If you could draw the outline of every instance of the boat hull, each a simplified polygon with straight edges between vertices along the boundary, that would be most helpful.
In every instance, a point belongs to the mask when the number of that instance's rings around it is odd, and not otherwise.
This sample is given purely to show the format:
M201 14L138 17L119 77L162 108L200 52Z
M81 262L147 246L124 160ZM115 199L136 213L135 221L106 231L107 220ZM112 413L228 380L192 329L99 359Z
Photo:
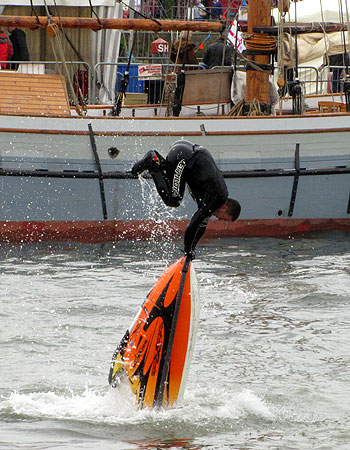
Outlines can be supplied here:
M27 222L0 222L0 243L11 243L16 244L50 242L72 242L95 243L113 242L124 240L159 240L165 237L177 239L183 235L188 224L187 220L157 222L149 220L150 221L67 221L37 222L33 221ZM210 220L204 239L222 237L288 237L320 231L350 231L350 219L272 219L238 220L233 224L215 220Z
M172 236L181 235L196 206L188 194L180 209L167 208L160 200L151 182L134 179L128 172L134 162L152 147L165 154L173 141L184 138L205 146L211 151L227 182L230 197L236 198L242 205L241 219L232 224L215 220L209 222L207 235L258 236L286 235L315 230L350 229L350 207L349 202L350 168L349 164L350 116L346 114L324 116L294 117L242 118L237 119L215 117L138 119L114 118L78 118L3 116L0 131L0 187L2 202L0 213L0 242L64 241L75 240L89 242L98 242L161 236L165 231ZM92 150L89 123L93 133L101 166L102 180L98 173L98 166ZM120 150L119 156L112 160L108 155L108 149L112 145ZM104 195L100 192L102 182Z

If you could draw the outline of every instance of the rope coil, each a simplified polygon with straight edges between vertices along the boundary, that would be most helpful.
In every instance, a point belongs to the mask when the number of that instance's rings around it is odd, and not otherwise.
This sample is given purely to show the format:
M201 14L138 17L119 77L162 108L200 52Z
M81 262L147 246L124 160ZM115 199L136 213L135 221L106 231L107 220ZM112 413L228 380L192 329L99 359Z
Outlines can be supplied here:
M248 35L244 35L243 37L245 45L248 51L253 51L258 53L260 51L265 53L267 52L274 53L276 50L276 42L274 37L267 35L259 33L253 33Z

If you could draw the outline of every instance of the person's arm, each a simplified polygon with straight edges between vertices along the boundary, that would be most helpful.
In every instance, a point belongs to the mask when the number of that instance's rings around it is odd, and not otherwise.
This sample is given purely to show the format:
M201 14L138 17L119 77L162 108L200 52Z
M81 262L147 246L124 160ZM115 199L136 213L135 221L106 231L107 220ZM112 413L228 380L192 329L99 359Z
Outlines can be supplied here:
M30 59L29 53L26 40L26 35L24 31L23 30L19 30L22 32L18 34L18 41L20 60L23 61L29 61Z
M201 207L203 208L199 208L193 216L186 230L184 238L184 250L187 256L188 255L193 259L195 255L196 246L200 239L203 235L205 233L208 222L211 215L210 211L205 207Z
M203 63L207 65L208 66L209 66L210 60L209 55L210 51L209 47L206 51L206 52L203 59Z
M13 47L10 39L8 37L8 60L11 60L13 55Z
M232 51L231 47L227 46L225 48L224 46L225 54L225 58L224 65L226 66L230 66L232 62Z

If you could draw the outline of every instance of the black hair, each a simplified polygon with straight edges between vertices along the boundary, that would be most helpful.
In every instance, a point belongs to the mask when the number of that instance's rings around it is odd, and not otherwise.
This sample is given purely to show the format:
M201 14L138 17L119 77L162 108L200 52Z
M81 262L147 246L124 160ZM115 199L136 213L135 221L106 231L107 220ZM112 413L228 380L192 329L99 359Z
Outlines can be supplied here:
M232 217L232 221L235 221L239 216L241 211L241 207L238 201L234 200L235 199L228 198L225 203L225 204L227 207L227 213Z

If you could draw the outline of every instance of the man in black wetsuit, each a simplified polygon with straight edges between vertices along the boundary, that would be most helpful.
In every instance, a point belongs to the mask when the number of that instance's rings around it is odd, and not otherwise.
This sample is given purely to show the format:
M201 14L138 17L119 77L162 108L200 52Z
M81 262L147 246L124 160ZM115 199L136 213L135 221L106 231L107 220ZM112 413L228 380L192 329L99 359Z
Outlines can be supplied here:
M172 207L178 207L183 199L186 182L189 187L191 195L197 203L198 209L192 218L185 233L184 242L184 252L193 259L195 255L195 249L198 242L205 232L210 216L214 215L220 219L234 221L240 214L240 204L235 200L229 199L227 187L224 179L208 150L203 147L183 140L173 143L165 160L157 151L149 150L144 157L134 165L131 171L133 175L137 176L147 169L154 181L159 194L166 205Z

